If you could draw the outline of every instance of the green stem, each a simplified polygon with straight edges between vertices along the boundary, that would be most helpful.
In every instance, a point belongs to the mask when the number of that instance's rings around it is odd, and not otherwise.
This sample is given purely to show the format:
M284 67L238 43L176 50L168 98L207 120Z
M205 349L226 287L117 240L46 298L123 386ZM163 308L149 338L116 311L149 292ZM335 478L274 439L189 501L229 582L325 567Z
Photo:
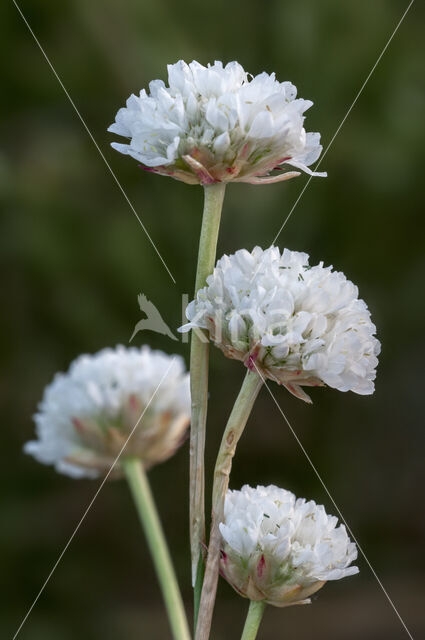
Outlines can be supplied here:
M232 463L237 444L242 434L263 382L262 378L256 373L248 370L236 401L228 420L222 439L215 467L212 504L212 519L206 568L202 591L198 621L196 632L196 640L208 640L210 631L218 580L220 548L220 537L219 524L224 520L224 505Z
M264 601L250 601L248 612L243 631L241 638L241 640L255 640L265 609L266 605Z
M212 272L215 265L216 251L222 208L226 185L223 183L218 183L204 186L204 206L202 224L199 245L198 258L195 285L195 293L206 284L206 279Z
M190 365L192 409L190 444L190 526L192 569L192 583L195 587L195 599L194 606L196 619L199 606L199 595L202 587L205 534L204 490L204 457L208 391L208 365L209 341L207 333L201 330L192 330ZM212 273L215 265L217 243L225 185L221 183L204 186L204 207L199 247L195 286L195 297L198 290L205 286L207 276Z
M162 591L174 640L190 640L190 635L183 603L167 545L159 518L146 474L140 461L135 458L128 458L121 461L121 465L126 475L139 517L144 530Z

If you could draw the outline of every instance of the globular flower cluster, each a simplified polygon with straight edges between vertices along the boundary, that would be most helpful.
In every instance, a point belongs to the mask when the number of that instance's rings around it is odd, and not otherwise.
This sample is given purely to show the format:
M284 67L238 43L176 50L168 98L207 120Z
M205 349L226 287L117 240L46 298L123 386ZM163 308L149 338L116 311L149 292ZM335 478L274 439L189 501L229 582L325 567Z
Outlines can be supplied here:
M224 521L219 525L222 538L220 567L221 573L237 592L251 600L260 601L279 607L309 603L308 598L330 580L336 580L358 573L358 568L350 565L357 557L356 545L350 541L344 525L337 526L337 518L326 514L324 507L314 502L296 498L292 492L273 486L252 488L246 485L239 491L228 491L225 502Z
M183 60L168 66L168 86L161 80L154 80L149 85L149 94L143 89L138 96L131 95L126 106L118 111L115 123L109 127L108 131L131 139L128 144L111 143L115 149L136 159L148 170L192 184L236 181L257 184L281 181L300 174L293 171L272 176L270 172L286 164L311 174L309 166L317 160L322 150L319 133L305 133L303 113L314 103L297 97L296 87L290 82L278 82L273 74L262 73L252 78L237 61L224 65L218 61L206 67L194 61L187 65Z
M183 360L178 356L171 356L159 351L153 351L146 346L139 348L126 348L119 346L114 349L105 349L94 355L82 355L72 363L67 374L59 373L45 390L43 399L35 416L37 440L26 443L24 450L42 463L54 465L57 471L75 477L95 477L109 470L135 426L140 421L123 452L123 456L139 457L145 468L169 458L181 443L189 423L190 413L189 375L185 371ZM118 464L113 474L120 475L120 469Z
M365 302L358 298L358 288L342 274L322 265L310 266L308 254L286 250L281 254L279 248L273 246L265 250L257 247L251 252L240 250L219 260L213 273L207 279L207 286L197 292L196 299L187 306L186 315L190 322L179 329L185 332L196 327L207 329L211 338L227 357L243 361L247 367L283 385L293 394L310 403L310 398L300 387L326 385L344 391L350 390L360 394L373 393L380 344L374 336L376 330Z

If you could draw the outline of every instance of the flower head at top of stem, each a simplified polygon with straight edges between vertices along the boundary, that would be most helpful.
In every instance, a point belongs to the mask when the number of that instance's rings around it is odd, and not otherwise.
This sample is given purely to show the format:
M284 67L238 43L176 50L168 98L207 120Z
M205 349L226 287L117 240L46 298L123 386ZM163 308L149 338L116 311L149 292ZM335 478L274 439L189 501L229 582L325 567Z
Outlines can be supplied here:
M196 327L208 330L210 338L229 358L241 360L249 369L257 371L261 376L278 382L299 398L312 402L302 387L327 385L342 391L350 390L362 395L373 393L380 343L374 336L376 330L365 302L358 298L358 289L344 274L319 264L310 267L308 254L285 249L282 254L278 247L273 246L265 250L255 246L254 251L240 250L219 260L213 273L207 279L207 285L198 291L195 300L188 305L186 312L189 323L181 327L179 331L187 331Z
M292 492L273 486L252 488L246 485L239 491L228 491L225 502L224 521L220 524L221 540L220 573L237 592L253 601L261 601L279 607L310 603L309 597L323 586L327 580L336 580L358 573L358 568L350 565L357 557L356 545L350 541L344 525L337 526L337 518L326 514L324 507L314 502L296 498Z
M27 442L23 450L45 464L53 464L58 471L73 477L96 477L109 470L125 445L122 456L136 458L142 462L145 469L170 457L183 441L190 419L189 375L185 371L183 360L178 356L170 356L160 351L154 351L145 345L141 348L119 346L114 349L107 348L94 355L81 355L71 365L67 373L58 373L51 384L46 387L38 412L35 416L37 440ZM123 472L117 464L110 476L119 476Z
M189 184L208 184L233 181L260 184L282 181L299 175L299 171L282 172L284 165L315 175L323 176L327 174L312 172L308 167L318 159L322 150L319 133L305 133L303 113L314 103L297 97L297 89L290 81L279 82L273 74L262 73L254 77L246 72L238 62L230 62L224 66L220 60L206 66L194 61L188 64L181 60L168 66L168 86L161 80L154 80L149 85L149 94L143 88L138 95L130 95L125 108L120 109L108 131L130 139L128 144L111 143L115 149L138 160L146 170L175 178ZM270 175L275 169L279 173Z

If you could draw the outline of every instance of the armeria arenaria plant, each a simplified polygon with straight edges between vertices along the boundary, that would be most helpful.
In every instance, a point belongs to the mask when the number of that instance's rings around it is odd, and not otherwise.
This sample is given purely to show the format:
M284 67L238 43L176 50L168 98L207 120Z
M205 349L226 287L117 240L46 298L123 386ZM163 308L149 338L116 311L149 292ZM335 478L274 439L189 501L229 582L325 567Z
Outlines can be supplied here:
M181 331L192 330L189 399L188 377L179 358L151 351L120 348L77 359L68 373L59 375L47 389L36 420L38 440L26 444L26 452L74 477L125 475L129 482L159 576L175 640L187 640L190 636L179 591L145 474L147 468L170 457L182 441L191 413L190 450L190 522L195 640L209 639L219 573L242 595L252 601L241 640L255 639L266 602L279 607L304 603L328 581L355 574L356 546L349 540L344 526L313 501L297 500L291 492L272 486L229 491L229 477L236 448L262 385L269 379L283 385L293 394L309 403L304 387L323 386L364 395L372 394L380 346L368 308L344 274L322 264L310 265L308 254L276 248L241 250L216 262L216 249L226 184L233 182L261 185L284 181L300 175L325 176L311 168L321 154L320 134L304 130L305 113L313 102L297 97L296 87L289 81L280 82L273 73L248 74L238 62L207 64L178 62L168 66L168 84L156 79L120 109L108 131L128 141L111 143L115 149L136 159L143 169L204 188L204 204L193 302L187 307L188 322ZM208 389L208 352L210 340L228 357L241 361L248 370L223 432L212 481L212 519L208 541L205 533L204 458Z
M309 168L319 157L322 150L319 133L307 133L304 128L304 113L314 103L297 97L296 87L289 81L279 82L274 74L262 73L252 77L238 62L223 63L219 61L204 66L195 61L188 64L181 60L168 67L168 86L161 80L151 81L148 94L145 89L129 97L126 107L120 109L109 131L129 139L128 143L111 143L115 149L136 159L148 171L172 177L187 183L204 185L205 198L194 292L205 286L207 276L213 271L225 187L228 182L248 182L252 184L268 184L299 176L299 171L283 171L288 166L313 175L318 175ZM192 405L191 432L191 491L190 506L192 566L192 580L195 585L198 569L199 575L195 592L199 592L205 543L204 484L204 457L208 388L208 344L194 333L191 343L191 383Z

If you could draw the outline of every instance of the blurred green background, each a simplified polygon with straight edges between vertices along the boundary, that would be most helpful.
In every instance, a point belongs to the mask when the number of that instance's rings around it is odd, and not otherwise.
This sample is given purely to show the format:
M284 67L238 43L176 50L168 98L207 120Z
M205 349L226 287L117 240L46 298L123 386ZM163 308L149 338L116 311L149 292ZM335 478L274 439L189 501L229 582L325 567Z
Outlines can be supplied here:
M107 345L126 344L138 319L137 293L144 292L172 327L181 324L181 293L192 293L203 190L142 172L135 161L112 151L106 129L127 97L155 78L166 78L166 64L179 60L238 60L253 74L266 70L296 83L300 95L316 103L307 115L306 130L320 131L326 147L408 3L396 0L340 0L174 2L170 0L76 0L64 2L21 0L20 6L177 281L174 286L11 1L0 4L3 108L0 151L2 316L1 321L2 462L0 547L2 559L1 638L11 638L96 490L97 482L73 481L23 455L22 444L33 436L32 415L48 381L81 352L94 352ZM368 397L313 389L314 407L306 406L275 385L273 391L414 637L424 632L423 403L423 285L425 273L422 215L424 146L423 7L416 1L323 162L330 177L312 181L278 240L279 246L309 252L314 263L322 259L348 274L369 304L383 346L375 395ZM126 486L118 481L104 488L20 633L21 640L161 639L170 637L157 584ZM325 586L311 607L267 610L261 639L396 639L408 637L362 557L359 576ZM334 508L267 392L263 389L238 451L231 483L237 489L244 483L274 483ZM218 253L270 244L308 178L266 187L231 185L227 192ZM187 604L191 608L188 538L188 444L171 460L150 474ZM208 471L210 477L223 426L244 374L242 366L212 349ZM221 582L212 639L238 639L248 604ZM188 346L148 332L134 340L188 357Z

